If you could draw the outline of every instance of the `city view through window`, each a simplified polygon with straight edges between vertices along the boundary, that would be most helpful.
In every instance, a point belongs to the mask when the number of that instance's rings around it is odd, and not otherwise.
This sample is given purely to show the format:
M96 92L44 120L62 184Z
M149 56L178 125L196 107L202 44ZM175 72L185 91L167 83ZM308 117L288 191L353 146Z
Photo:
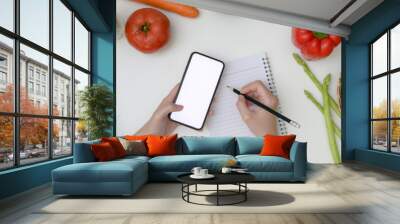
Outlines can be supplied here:
M399 24L386 32L370 45L371 57L371 128L371 144L373 149L377 150L400 153L400 68L400 24Z
M72 155L74 142L87 140L87 130L84 122L79 120L80 114L79 100L80 92L90 84L90 33L70 8L60 0L21 0L19 9L20 19L19 29L14 25L14 0L1 0L0 5L0 126L0 170L38 162ZM34 13L39 11L43 12L52 10L52 18L49 18L50 13ZM17 34L15 30L21 30Z

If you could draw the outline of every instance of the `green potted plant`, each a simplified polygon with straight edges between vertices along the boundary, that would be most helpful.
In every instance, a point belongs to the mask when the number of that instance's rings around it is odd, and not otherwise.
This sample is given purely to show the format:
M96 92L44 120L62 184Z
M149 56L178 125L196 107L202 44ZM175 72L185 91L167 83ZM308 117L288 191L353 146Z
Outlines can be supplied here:
M82 115L83 123L87 127L88 135L88 139L97 139L103 137L110 136L109 130L112 125L113 103L113 95L109 88L104 85L96 84L85 88L80 94L80 98L79 105L82 109Z

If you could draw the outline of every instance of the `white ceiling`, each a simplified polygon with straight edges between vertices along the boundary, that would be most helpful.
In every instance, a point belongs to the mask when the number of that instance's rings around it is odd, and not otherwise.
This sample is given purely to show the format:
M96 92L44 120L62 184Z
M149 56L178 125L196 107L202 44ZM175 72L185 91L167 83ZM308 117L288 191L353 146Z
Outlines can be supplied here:
M384 0L174 0L179 2L189 4L197 7L220 12L228 14L251 18L284 25L291 26L300 27L322 32L340 35L345 37L349 35L351 31L350 26L378 5ZM351 6L346 8L347 4ZM340 11L345 8L347 10ZM339 16L335 17L339 12Z
M352 0L226 0L226 1L244 4L275 10L308 17L313 18L322 19L328 21L338 12Z

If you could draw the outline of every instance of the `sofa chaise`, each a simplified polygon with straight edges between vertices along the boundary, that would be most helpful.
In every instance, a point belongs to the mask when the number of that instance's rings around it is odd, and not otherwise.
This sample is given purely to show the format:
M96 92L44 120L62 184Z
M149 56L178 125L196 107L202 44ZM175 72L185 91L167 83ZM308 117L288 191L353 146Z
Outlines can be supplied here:
M290 159L273 156L259 156L260 151L263 145L263 137L194 137L186 136L178 139L176 146L177 155L159 156L151 158L146 156L129 156L116 160L104 162L96 162L91 150L91 144L99 143L99 141L93 141L75 144L75 149L72 164L60 167L52 171L53 194L82 195L132 195L142 186L149 181L153 182L176 181L176 177L181 174L190 172L193 167L199 166L208 169L212 172L217 172L230 160L236 160L240 167L247 168L250 173L254 175L257 182L302 182L306 181L307 157L307 148L306 143L296 142L291 146Z

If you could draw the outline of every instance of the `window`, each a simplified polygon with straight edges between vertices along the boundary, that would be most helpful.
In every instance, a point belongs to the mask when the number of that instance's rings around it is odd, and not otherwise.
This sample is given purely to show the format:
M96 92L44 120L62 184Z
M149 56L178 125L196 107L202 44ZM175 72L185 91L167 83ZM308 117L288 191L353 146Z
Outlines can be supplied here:
M29 94L33 94L34 92L34 85L32 81L29 81L28 84L28 90Z
M371 75L370 79L371 85L371 140L371 149L396 153L400 153L400 24L388 30L374 41L370 44L371 62Z
M46 97L46 86L43 86L42 84L42 96Z
M29 78L29 79L33 80L34 79L34 75L33 68L32 66L29 66L29 72L28 70Z
M70 120L64 120L56 119L58 120L53 120L53 144L54 148L53 153L53 157L59 157L72 154L71 153L72 147L71 148L72 140L72 121Z
M0 70L0 93L3 93L7 91L7 73L4 71Z
M75 73L75 84L74 82L75 90L74 96L75 98L75 117L80 117L81 111L81 107L79 106L80 100L81 91L83 91L89 84L89 74L76 70ZM75 141L77 142L86 141L87 139L87 133L86 126L85 122L81 121L77 121L75 127Z
M0 29L0 170L8 169L34 163L72 155L74 142L78 140L88 139L85 123L79 121L79 107L73 107L79 103L79 96L76 95L86 86L90 85L90 33L85 24L78 18L64 0L18 0L19 4L14 4L14 0L0 0L0 26L5 29ZM14 20L20 22L15 25L16 27L14 31Z
M8 82L7 81L7 77L8 63L7 56L1 53L0 54L0 91L2 92L6 91L6 87Z
M0 84L2 85L6 85L7 81L7 75L4 71L0 71Z
M72 12L59 0L53 0L53 14L54 16L53 21L54 25L53 34L53 38L54 52L67 59L71 60L72 37L71 32L72 34L72 25L71 21L72 17Z
M21 165L47 160L49 157L48 131L48 119L27 117L21 117L20 120L20 124L19 131L20 129L19 146L19 157ZM32 133L36 133L33 138ZM40 104L39 100L36 104Z
M14 29L13 25L14 26L13 22L14 12L13 8L14 0L1 0L0 3L0 26L11 31L15 30Z
M36 84L36 95L39 96L41 92L40 91L40 84Z
M7 56L6 55L2 55L1 53L0 58L0 67L5 68L7 68Z
M53 79L54 77L53 87L54 95L53 106L57 106L59 102L58 100L60 96L61 103L64 103L65 99L64 100L64 95L71 95L72 93L70 89L65 89L64 84L68 83L72 84L72 70L71 66L65 64L55 59L53 61L54 68L53 71ZM61 112L61 116L66 117L64 116L72 117L72 109L69 105L64 112L60 111L58 110L60 109L53 110L53 114L60 114ZM68 102L70 106L73 102ZM66 100L71 100L72 101L72 99L68 99ZM64 105L59 105L62 106Z
M36 69L36 80L39 81L40 81L40 70L38 69ZM39 52L39 54L40 54L40 53ZM42 56L43 56L43 55L42 54ZM43 60L42 59L42 61L43 61ZM45 63L45 62L44 61L44 63Z
M3 128L0 128L0 135L4 137L0 139L0 169L10 168L14 166L14 140L13 142L14 134L14 125L13 118L12 116L8 116L0 115L0 126Z
M49 56L24 44L20 44L20 50L21 54L23 53L25 57L20 58L20 112L24 114L37 115L48 115L48 98L44 96L41 79L42 79L42 74L47 75L48 73ZM29 87L26 86L26 76L25 69L28 63L29 63L28 67L31 66L35 69L35 89L34 94L29 94ZM30 99L38 100L43 101L38 105L32 105L26 102ZM44 82L45 86L49 83Z
M75 63L86 69L89 69L89 33L87 30L77 18L75 18Z
M75 73L75 95L75 117L79 117L81 113L81 109L79 105L80 101L80 97L81 93L89 84L89 74L87 74L78 70L76 70Z
M398 24L396 27L391 30L391 46L390 44L391 49L390 54L391 52L391 69L395 69L400 67L400 44L399 39L400 41L400 27Z
M0 91L0 112L13 112L14 108L14 85L12 81L13 73L13 67L8 64L12 61L14 48L13 40L5 36L0 33ZM0 14L2 13L2 9L0 9ZM2 19L2 15L0 15L0 20ZM0 2L0 7L2 4ZM0 148L1 150L1 143ZM1 159L0 162L1 165Z
M49 0L20 0L20 35L29 40L47 49L49 48L49 12Z

